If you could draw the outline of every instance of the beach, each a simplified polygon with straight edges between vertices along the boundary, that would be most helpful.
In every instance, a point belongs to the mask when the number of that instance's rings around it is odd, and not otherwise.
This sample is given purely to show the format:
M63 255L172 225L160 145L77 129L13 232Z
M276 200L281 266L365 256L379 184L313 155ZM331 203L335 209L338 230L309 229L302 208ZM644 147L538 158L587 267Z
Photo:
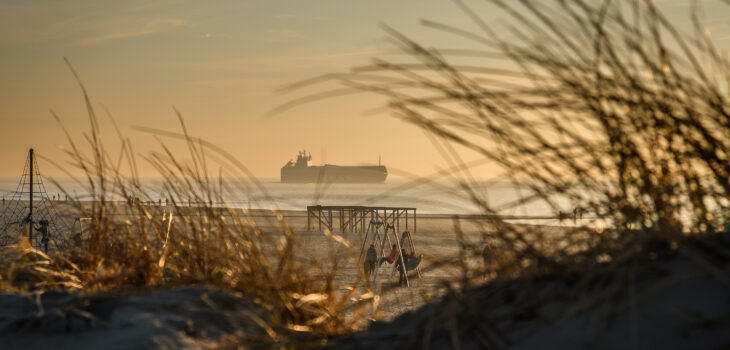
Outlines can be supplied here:
M253 311L265 320L267 315L252 304L242 309L238 315L233 310L217 310L200 299L213 293L223 299L246 300L245 296L223 293L202 286L190 285L161 290L154 288L138 288L91 294L77 292L31 291L0 296L0 303L8 306L0 315L0 338L13 347L32 348L44 348L52 343L61 349L84 347L102 340L125 343L119 348L140 347L196 347L218 342L227 335L241 330L241 324L233 327L229 324L210 320L230 317L241 318ZM363 281L361 264L358 260L364 237L362 232L326 232L307 228L307 213L303 211L282 211L217 208L213 214L231 218L231 214L246 219L248 224L259 229L266 245L275 250L283 231L291 230L297 244L297 253L304 263L322 262L311 269L335 269L333 284L339 295L346 295L352 287L357 289L356 296L368 293L372 289L377 293L377 303L368 305L362 322L391 320L405 312L415 310L429 301L435 300L445 293L446 283L457 277L459 269L452 265L434 266L456 256L462 243L469 242L477 244L483 241L481 225L471 220L455 220L453 215L418 214L418 228L411 231L416 254L424 256L419 266L421 272L411 271L408 287L398 285L399 274L394 269L392 264L382 264L376 284ZM89 218L85 216L92 207L100 203L58 201L53 203L59 223L70 223L70 234L88 239ZM151 213L172 215L173 221L187 215L201 215L196 207L181 207L171 212L170 208L149 203L144 209ZM107 215L119 224L136 219L126 204L119 202L104 203L109 209ZM256 334L261 332L260 327L248 325L243 328ZM461 242L454 231L456 221L462 233ZM356 311L354 306L346 312L351 314ZM7 201L6 205L18 204ZM333 235L343 239L333 239Z
M598 344L597 348L623 347L638 342L643 345L722 345L728 338L715 325L726 324L723 314L729 305L718 299L725 287L713 273L725 274L727 267L723 262L714 270L697 262L698 257L695 253L665 252L656 261L636 255L636 264L603 273L601 265L564 275L537 275L524 279L494 281L494 276L465 275L480 270L486 262L479 253L485 244L492 244L495 230L488 218L471 215L437 214L417 214L417 229L409 226L415 254L423 256L418 270L409 272L409 287L399 285L399 273L388 263L380 267L375 285L363 279L361 256L374 235L361 231L319 229L319 223L305 211L227 208L167 207L147 202L141 210L159 216L152 219L193 217L202 222L209 216L218 216L232 224L234 216L258 230L262 244L272 252L281 251L283 239L289 232L294 239L298 264L311 264L312 276L322 275L321 284L329 277L337 298L342 297L351 307L342 308L346 320L357 320L367 329L332 340L331 347L340 348L423 346L426 335L432 344L453 344L453 331L448 324L455 322L466 327L459 332L463 348L480 348L484 346L538 348L545 344L557 347L577 347ZM0 339L12 348L41 349L53 344L60 349L84 348L99 342L119 344L119 348L194 348L239 344L271 344L265 325L273 321L267 310L243 294L199 285L182 285L169 288L135 288L98 293L89 293L47 290L5 294L0 297ZM533 238L549 248L576 227L571 220L563 225L510 224L511 228L534 234ZM83 237L88 224L83 215L99 202L58 202L55 206L64 222L74 222L73 231ZM110 210L106 214L120 224L133 220L139 208L131 211L126 203L105 203ZM691 330L689 335L666 339L659 335L667 329L664 323ZM686 317L672 312L677 308L696 313L696 323L686 323ZM625 268L638 276L626 286ZM311 346L323 344L306 337L298 342ZM364 305L357 300L371 291L375 293ZM639 300L624 292L623 288L633 288ZM664 324L653 323L654 315L663 315ZM306 333L292 330L291 340ZM495 245L491 251L496 257L502 253ZM707 296L702 301L693 296L696 292ZM590 283L595 274L606 275ZM433 325L431 319L442 319L442 323ZM631 314L634 306L641 314ZM640 328L640 339L633 334Z
M368 318L380 320L389 320L407 311L416 309L428 301L440 297L446 290L448 285L459 279L462 272L458 259L460 251L467 247L474 251L488 242L493 230L484 218L468 214L461 216L454 214L417 214L417 230L409 229L415 251L411 251L410 244L405 247L408 253L423 256L418 271L409 271L409 287L399 286L399 275L393 264L385 263L378 270L378 276L375 285L365 281L362 274L362 260L368 245L374 241L373 232L326 230L318 230L315 219L310 218L312 227L307 230L308 220L306 211L296 210L265 210L261 209L247 210L235 208L215 208L215 215L231 218L232 214L240 218L246 218L247 223L260 229L271 249L276 249L276 244L284 231L290 229L297 243L298 254L302 257L313 258L327 268L336 268L335 284L342 294L355 285L363 295L371 288L379 294L377 310ZM69 229L66 238L76 234L87 240L89 220L78 208L88 212L92 206L92 202L78 202L55 201L54 206L59 214L56 220ZM111 209L105 214L119 223L135 219L128 206L121 202L110 202L105 204ZM542 233L558 236L565 227L554 225L537 225L515 224L526 228L539 227ZM197 207L181 206L172 211L172 218L189 215L201 215ZM160 206L153 202L145 205L150 213L170 215L170 207ZM469 264L479 267L482 257L469 255ZM390 253L390 248L387 244L379 247L379 257ZM332 234L343 238L341 242L332 238ZM384 231L381 226L378 230L381 239ZM394 231L388 234L395 240ZM368 241L363 244L367 232ZM404 226L398 236L406 230Z

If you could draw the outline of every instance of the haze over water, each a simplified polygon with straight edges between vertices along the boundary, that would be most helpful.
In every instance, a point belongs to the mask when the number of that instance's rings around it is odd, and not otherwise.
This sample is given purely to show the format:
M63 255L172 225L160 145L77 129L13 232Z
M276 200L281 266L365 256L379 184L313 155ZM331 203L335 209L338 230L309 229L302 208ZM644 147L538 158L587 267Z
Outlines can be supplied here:
M402 207L413 207L423 214L482 214L480 210L453 181L446 180L420 181L401 179L389 179L383 184L282 184L277 179L269 178L260 180L263 191L255 186L249 181L231 182L251 185L249 192L242 189L231 191L226 199L227 205L255 209L269 209L273 206L282 210L305 210L308 205L352 205ZM531 193L528 189L503 181L482 181L476 183L478 191L496 209L503 215L512 216L552 216L556 215L546 203L534 202L518 206L510 204ZM73 180L63 179L58 182L70 194L81 200L89 198L87 191ZM0 178L0 194L6 198L10 198L18 186L18 178ZM160 191L161 179L148 179L142 183L148 187L153 201L164 201L165 195ZM49 196L61 195L61 191L47 179L45 183ZM573 208L560 208L567 212ZM213 203L218 206L224 203Z

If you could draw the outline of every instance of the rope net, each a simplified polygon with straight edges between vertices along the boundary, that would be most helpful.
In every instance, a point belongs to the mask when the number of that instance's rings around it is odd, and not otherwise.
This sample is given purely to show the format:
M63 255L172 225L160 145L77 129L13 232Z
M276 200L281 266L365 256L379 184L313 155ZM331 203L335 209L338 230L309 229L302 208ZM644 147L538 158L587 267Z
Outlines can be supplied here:
M37 161L33 161L33 152L31 149L26 160L22 176L15 191L9 198L3 197L0 218L0 247L18 243L20 237L30 237L31 244L35 249L44 250L54 246L67 246L68 240L69 226L58 213L53 200L49 197L39 170ZM32 225L32 234L29 234L28 225ZM32 216L31 213L31 199L32 201Z

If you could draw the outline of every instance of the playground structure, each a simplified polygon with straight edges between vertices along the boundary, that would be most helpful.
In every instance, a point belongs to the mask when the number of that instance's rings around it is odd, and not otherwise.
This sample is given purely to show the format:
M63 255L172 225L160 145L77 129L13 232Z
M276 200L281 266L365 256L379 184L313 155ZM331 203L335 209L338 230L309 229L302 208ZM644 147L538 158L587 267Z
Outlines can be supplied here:
M380 260L386 257L386 242L389 254L391 246L396 245L398 256L393 264L392 277L395 273L397 267L404 278L406 286L411 286L408 277L408 270L415 270L420 278L421 274L419 265L421 257L417 255L413 238L417 228L417 221L416 208L400 207L343 206L307 206L307 230L311 231L314 226L321 232L324 228L330 232L353 233L358 233L361 240L361 248L358 262L361 267L364 252L368 249L368 241L376 247L376 260L372 276L365 276L372 278L371 282L374 286L377 281ZM403 256L404 246L408 247L411 251L410 258ZM400 232L403 227L400 239L397 232Z
M70 240L74 247L81 247L84 241L88 240L88 235L90 230L90 226L93 222L93 218L89 217L76 217L71 227L71 235Z
M10 199L3 198L3 205L0 214L0 247L17 243L19 235L27 234L28 240L33 248L49 251L49 242L53 246L64 246L68 244L66 236L68 232L67 224L62 220L47 193L35 157L34 150L30 148L20 182Z

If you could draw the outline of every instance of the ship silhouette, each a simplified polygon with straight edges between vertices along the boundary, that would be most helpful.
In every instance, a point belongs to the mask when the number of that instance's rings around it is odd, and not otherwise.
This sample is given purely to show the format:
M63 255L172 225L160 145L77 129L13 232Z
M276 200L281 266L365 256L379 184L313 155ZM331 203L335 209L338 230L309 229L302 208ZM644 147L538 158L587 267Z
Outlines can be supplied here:
M306 150L300 152L297 156L296 162L290 161L281 168L281 183L315 183L319 182L324 183L383 183L388 175L386 167L382 165L372 166L341 166L326 164L322 166L310 166L311 153L307 154Z

